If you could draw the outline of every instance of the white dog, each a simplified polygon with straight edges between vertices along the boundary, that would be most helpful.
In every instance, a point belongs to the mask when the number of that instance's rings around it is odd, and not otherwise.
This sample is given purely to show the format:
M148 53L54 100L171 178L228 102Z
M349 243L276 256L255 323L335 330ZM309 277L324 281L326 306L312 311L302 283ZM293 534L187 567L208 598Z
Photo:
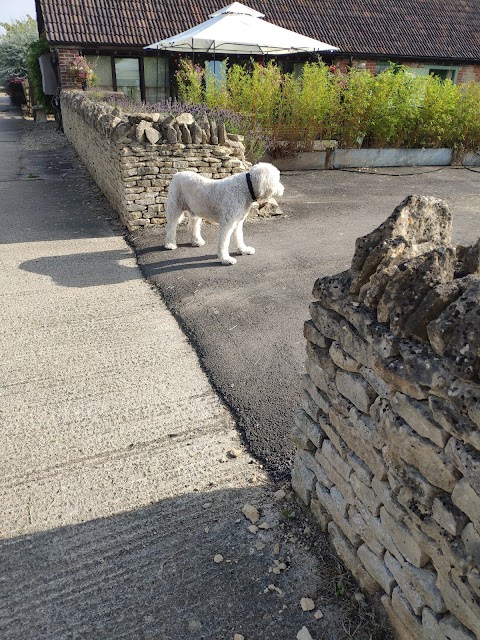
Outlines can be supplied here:
M284 188L280 181L280 173L276 167L267 163L258 163L245 173L240 173L218 180L209 179L190 171L180 172L174 175L169 186L166 211L167 217L165 249L177 249L176 238L177 225L182 221L184 212L189 215L189 226L192 236L192 246L202 246L206 243L201 236L201 221L205 219L219 224L218 247L218 257L223 265L235 264L237 260L229 255L229 247L231 235L235 231L237 248L241 255L255 254L255 249L245 245L243 237L243 223L249 212L254 200L267 200L274 196L283 196Z

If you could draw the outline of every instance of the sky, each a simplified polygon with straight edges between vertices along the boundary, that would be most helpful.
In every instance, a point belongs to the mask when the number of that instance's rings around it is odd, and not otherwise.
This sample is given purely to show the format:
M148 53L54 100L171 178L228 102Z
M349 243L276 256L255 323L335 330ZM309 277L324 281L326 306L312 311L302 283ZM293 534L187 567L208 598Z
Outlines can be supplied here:
M27 15L31 15L36 20L35 0L0 0L0 22L11 22L12 20L25 19Z

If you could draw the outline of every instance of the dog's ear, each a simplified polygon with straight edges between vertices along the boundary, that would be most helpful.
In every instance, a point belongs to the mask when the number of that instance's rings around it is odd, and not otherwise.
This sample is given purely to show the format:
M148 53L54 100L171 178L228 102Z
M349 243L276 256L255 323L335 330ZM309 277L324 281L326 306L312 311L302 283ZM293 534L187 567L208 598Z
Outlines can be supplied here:
M251 168L249 172L252 180L252 183L257 199L263 200L267 200L277 193L280 182L280 173L276 167L268 163L258 163Z

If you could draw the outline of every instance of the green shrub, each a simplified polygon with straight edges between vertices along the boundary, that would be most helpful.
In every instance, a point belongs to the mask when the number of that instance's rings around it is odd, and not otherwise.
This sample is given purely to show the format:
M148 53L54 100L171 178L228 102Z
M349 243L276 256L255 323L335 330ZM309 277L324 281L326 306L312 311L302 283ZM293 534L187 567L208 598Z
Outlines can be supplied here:
M48 113L52 113L53 111L49 101L43 92L42 81L42 76L38 59L42 55L49 52L50 48L44 36L42 36L30 45L27 56L28 72L28 78L33 90L34 103L39 105L43 103Z

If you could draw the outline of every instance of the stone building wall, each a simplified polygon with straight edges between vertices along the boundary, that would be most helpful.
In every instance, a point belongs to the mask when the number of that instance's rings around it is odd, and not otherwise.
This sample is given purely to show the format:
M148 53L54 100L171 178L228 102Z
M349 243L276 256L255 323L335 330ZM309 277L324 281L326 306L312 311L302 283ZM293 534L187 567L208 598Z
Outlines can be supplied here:
M410 196L373 233L358 239L350 270L317 280L304 333L307 340L306 372L303 381L302 408L297 412L292 435L297 451L291 480L296 491L329 536L339 556L365 590L380 597L401 640L473 640L480 637L480 239L472 247L451 246L451 219L447 204L433 198Z
M190 170L209 178L218 179L246 170L250 163L246 162L241 137L226 133L224 125L207 118L194 120L192 114L182 114L177 117L165 114L125 114L105 103L91 100L84 91L62 91L61 98L64 132L90 173L129 230L165 222L165 207L169 182L172 176L179 171Z

